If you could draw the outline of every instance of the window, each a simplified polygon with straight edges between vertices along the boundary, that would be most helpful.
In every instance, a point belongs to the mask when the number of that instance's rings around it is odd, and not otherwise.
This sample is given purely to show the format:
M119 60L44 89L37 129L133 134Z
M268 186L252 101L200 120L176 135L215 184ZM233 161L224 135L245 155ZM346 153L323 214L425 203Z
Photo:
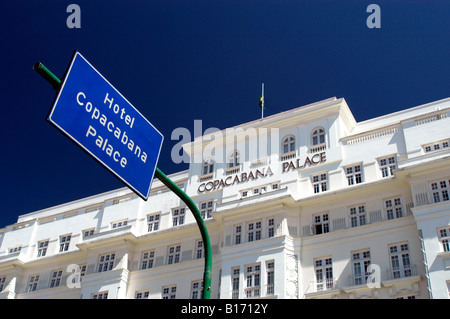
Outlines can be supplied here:
M150 232L155 231L159 229L160 215L161 214L155 214L153 215L148 215L147 218L148 232Z
M193 281L191 287L191 299L200 299L202 298L203 282L204 281Z
M255 265L246 266L246 285L245 294L246 298L260 297L260 264L257 264Z
M92 229L84 230L83 233L83 237L88 237L93 235L94 234L94 230L95 230L93 227Z
M450 252L450 227L445 227L447 228L442 228L438 230L438 236L439 240L441 243L444 252Z
M330 258L325 258L321 259L316 259L314 263L315 267L316 283L316 287L317 291L320 291L329 289L333 288L334 284L332 266L332 259Z
M330 231L329 228L329 218L328 214L319 214L321 215L317 215L313 216L313 231L314 235L322 234L323 233L327 233Z
M274 261L268 261L266 264L266 275L267 281L266 279L267 284L267 288L266 295L274 295Z
M398 244L389 246L389 252L391 264L392 278L394 279L408 277L412 276L412 270L410 260L409 252L409 248L407 242L402 244Z
M396 161L396 157L395 156L392 156L380 159L379 160L379 165L382 175L383 178L391 176L393 176L393 172L397 167Z
M37 257L44 257L46 254L49 242L48 240L44 240L46 241L42 241L38 242L38 252Z
M210 159L203 162L202 171L203 175L207 175L208 174L213 173L214 169L214 161L211 159Z
M241 243L241 238L242 226L240 225L236 225L238 226L234 226L234 242L236 245Z
M200 240L196 242L195 247L196 255L196 259L199 259L204 257L203 241L201 240Z
M282 146L283 150L282 151L283 154L295 151L295 138L292 136L288 136L283 139Z
M397 198L393 199L385 200L385 206L387 218L389 220L399 218L401 218L403 215L401 200L400 198Z
M154 251L146 251L142 253L141 260L141 269L143 270L152 268L154 264Z
M92 299L108 299L108 293L107 291L105 292L100 292L92 294Z
M63 252L68 250L70 242L71 236L71 235L60 236L60 247L59 252Z
M2 292L5 288L6 277L0 277L0 292Z
M38 285L39 279L39 275L34 275L30 276L28 281L27 288L26 292L31 292L36 291Z
M206 202L200 203L200 212L203 219L206 219L211 218L211 214L213 210L213 200L211 200Z
M362 226L366 224L366 213L364 204L359 206L351 207L350 210L350 215L351 227L355 227Z
M443 201L448 201L449 199L450 180L444 180L440 181L431 183L431 188L433 196L434 203L437 203Z
M8 249L8 253L10 254L20 252L21 250L21 246L15 246L17 247L10 248Z
M148 299L149 297L149 291L147 290L143 290L145 291L137 291L135 297L135 299Z
M234 267L231 271L232 277L231 275L232 287L232 299L238 299L239 297L240 276L240 268L238 267Z
M238 151L234 151L230 154L228 162L228 168L230 168L234 167L239 166L240 162L240 155Z
M347 176L348 186L357 184L362 183L362 176L361 169L361 165L358 165L354 166L345 168L346 176Z
M180 259L181 246L180 245L176 245L174 246L170 246L168 249L168 254L167 263L168 265L172 264L179 263Z
M369 249L365 251L352 253L352 258L353 268L352 266L353 274L353 284L356 285L366 284L367 282L367 278L369 277L370 273L368 272L368 268L371 263L370 258L371 258Z
M274 218L270 218L269 220L268 218L268 238L274 237L275 233L275 227Z
M62 276L62 270L55 270L57 271L52 271L50 279L50 288L58 287L60 285Z
M121 221L117 221L112 223L111 226L112 229L123 227L127 226L127 220L123 220Z
M260 240L261 238L261 221L257 221L259 222L253 222L248 224L247 227L247 236L248 242L251 242L255 240Z
M320 174L311 176L312 180L313 190L314 188L314 193L318 193L322 192L327 191L328 188L327 183L328 185L327 178L327 173L322 173Z
M175 299L176 297L176 285L171 286L163 287L162 299Z
M439 150L444 149L449 147L449 141L447 140L448 141L444 141L436 143L431 144L424 146L424 150L426 153L431 152L433 152Z
M114 266L115 254L116 253L109 253L111 254L100 255L99 258L97 270L97 272L103 272L112 270Z
M272 186L272 190L278 190L279 188L279 184L277 183L273 183Z
M320 144L325 143L325 132L323 128L318 128L314 130L313 129L312 136L312 143L313 145L317 145Z
M173 222L173 226L181 225L184 224L185 214L185 208L177 208L179 209L174 209L172 212Z

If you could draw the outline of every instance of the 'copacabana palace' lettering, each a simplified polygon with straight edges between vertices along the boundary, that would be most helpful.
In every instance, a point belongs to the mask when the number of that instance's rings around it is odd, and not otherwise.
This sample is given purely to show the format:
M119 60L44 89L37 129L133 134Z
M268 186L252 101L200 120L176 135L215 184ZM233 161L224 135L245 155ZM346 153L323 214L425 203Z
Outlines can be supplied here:
M93 106L91 102L86 101L87 98L84 92L79 92L76 97L77 103L85 108L86 112L91 113L91 119L96 120L111 133L136 156L144 163L146 163L147 155L145 151L142 151L139 145L135 145L134 141L129 138L125 130L121 130L113 121L108 121L107 116L101 112L98 108ZM119 151L115 150L113 146L108 139L97 134L97 130L90 124L86 132L86 137L93 136L91 137L96 137L95 144L103 151L114 159L114 161L119 162L121 167L126 168L127 160L125 156L121 155ZM107 107L120 117L120 119L131 129L133 128L135 118L126 113L125 108L120 108L119 104L114 104L114 99L109 97L107 92L103 103L109 106Z
M201 183L197 189L198 193L207 192L217 190L221 188L249 181L258 179L260 177L265 177L274 175L269 165L265 171L266 168L258 169L254 171L250 171L249 173L243 172L242 173L229 176L223 179L219 179L207 182ZM315 165L326 162L326 155L325 151L320 153L315 154L310 158L308 155L301 166L300 158L293 161L288 161L282 162L282 173L288 172L291 170L302 169L308 166Z

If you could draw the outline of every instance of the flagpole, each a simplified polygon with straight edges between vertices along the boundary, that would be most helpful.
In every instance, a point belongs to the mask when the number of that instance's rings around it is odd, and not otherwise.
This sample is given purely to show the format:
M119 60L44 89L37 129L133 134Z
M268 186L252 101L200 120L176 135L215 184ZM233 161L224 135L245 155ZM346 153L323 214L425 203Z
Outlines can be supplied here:
M264 117L264 83L262 83L262 98L261 96L262 106L261 104L262 115L261 119L265 118Z

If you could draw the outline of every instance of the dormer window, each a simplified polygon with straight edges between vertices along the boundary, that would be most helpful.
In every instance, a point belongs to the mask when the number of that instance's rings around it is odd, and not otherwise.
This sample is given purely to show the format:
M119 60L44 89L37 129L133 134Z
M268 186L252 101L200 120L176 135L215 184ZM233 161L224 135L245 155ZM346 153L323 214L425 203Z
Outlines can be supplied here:
M284 138L282 144L283 152L282 152L283 154L288 153L294 151L295 151L295 138L292 136L288 136Z
M312 135L312 143L313 145L317 145L325 143L325 132L323 128L317 128L313 130Z

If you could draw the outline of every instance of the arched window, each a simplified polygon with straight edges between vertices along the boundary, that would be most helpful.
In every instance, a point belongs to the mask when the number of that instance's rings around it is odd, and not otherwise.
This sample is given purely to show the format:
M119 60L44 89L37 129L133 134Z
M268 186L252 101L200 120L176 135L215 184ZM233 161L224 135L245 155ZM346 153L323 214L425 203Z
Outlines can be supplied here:
M214 161L211 159L209 159L203 162L202 170L204 176L205 175L213 172L214 168Z
M230 154L229 158L228 165L229 168L237 166L240 164L240 156L238 151L234 151Z
M287 153L295 150L295 138L292 136L288 136L283 139L282 146L282 154Z
M316 128L318 129L314 129L312 133L312 143L313 145L317 145L320 144L325 143L325 132L323 128Z

